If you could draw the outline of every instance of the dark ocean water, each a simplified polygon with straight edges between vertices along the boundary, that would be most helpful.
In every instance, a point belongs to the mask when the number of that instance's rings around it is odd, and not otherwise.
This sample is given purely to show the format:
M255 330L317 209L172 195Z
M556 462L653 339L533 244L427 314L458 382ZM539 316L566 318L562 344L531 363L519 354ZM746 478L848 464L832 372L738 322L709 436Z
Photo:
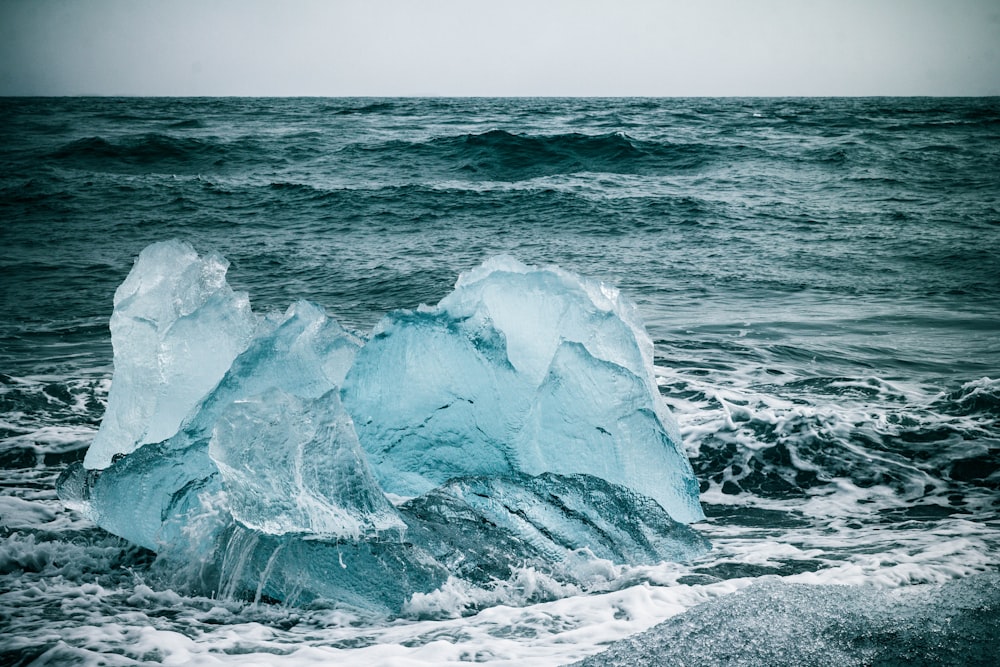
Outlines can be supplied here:
M1000 99L86 99L0 99L0 662L18 664L180 662L308 662L442 664L471 660L513 664L559 664L591 656L606 644L672 617L672 657L703 655L706 664L994 663L1000 611L996 574L1000 541ZM468 616L468 595L444 591L421 618L379 622L320 607L306 610L180 595L147 576L152 557L106 534L56 500L53 483L67 463L81 459L103 413L112 369L109 323L112 294L146 244L170 238L186 240L203 253L216 249L232 262L228 278L263 313L303 297L322 305L343 324L364 333L388 310L439 301L462 272L501 252L533 264L551 264L616 285L638 305L654 342L660 390L679 421L702 491L708 521L695 526L713 541L714 551L697 563L616 572L600 590L556 590L526 580L494 594L505 606ZM761 623L744 600L760 599L761 616L790 625L803 609L807 651L725 653ZM904 637L945 613L956 620L936 642L912 640L894 654L870 648L878 637ZM847 593L823 604L804 603L801 585L839 585ZM949 596L953 586L966 586L966 608ZM732 625L709 642L697 629ZM909 599L915 610L898 623L893 616ZM834 632L824 618L854 619Z

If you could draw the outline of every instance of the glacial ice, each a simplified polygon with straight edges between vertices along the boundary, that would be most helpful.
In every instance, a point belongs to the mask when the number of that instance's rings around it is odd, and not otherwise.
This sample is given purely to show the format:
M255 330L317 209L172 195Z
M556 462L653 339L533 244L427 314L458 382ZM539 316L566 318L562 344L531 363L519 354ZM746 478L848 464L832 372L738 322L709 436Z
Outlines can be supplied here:
M220 471L232 516L243 525L269 534L308 533L330 538L357 538L404 527L402 521L371 475L348 416L341 406L337 390L333 390L310 402L276 389L232 404L220 415L209 444L209 454Z
M227 492L236 504L238 515L241 509L256 516L256 524L280 532L296 531L290 515L280 516L277 500L272 506L276 516L266 517L260 512L266 503L251 511L246 486L239 486L238 477L259 478L259 472L224 465L227 457L244 456L268 461L267 452L275 443L258 440L259 452L244 442L245 453L228 454L225 436L212 447L213 435L227 413L233 415L239 406L269 392L282 392L292 399L320 401L323 395L331 394L325 421L350 420L339 406L336 391L362 342L314 305L303 301L292 304L283 315L273 315L258 323L256 336L206 396L193 407L179 429L167 439L142 446L127 456L118 456L98 475L95 470L74 472L81 488L66 487L62 493L105 529L151 550L186 549L191 538L189 514L200 511L200 497L219 493L224 488L220 479L228 476L236 488ZM316 500L308 474L302 479L291 466L295 463L294 453L275 458L267 468L269 479L286 481L282 494ZM336 517L320 517L323 501L297 514L300 521L336 523ZM297 426L288 415L278 415L273 428L293 429ZM305 464L316 471L335 464L325 460ZM337 506L325 504L326 511L338 515ZM372 527L388 520L372 518ZM383 497L376 486L369 495ZM355 471L364 478L366 469L359 467ZM212 531L222 530L222 523L212 525ZM203 539L210 541L214 533L208 532ZM109 401L108 416L116 406ZM346 469L337 471L341 479L346 475ZM298 442L304 449L308 442Z
M406 526L405 539L320 540L278 538L234 524L221 533L225 547L218 588L231 594L244 589L288 602L308 602L319 597L395 614L417 593L430 593L453 576L483 587L510 579L526 567L548 572L569 583L578 583L591 572L575 573L559 564L572 563L579 554L623 563L650 564L666 560L685 561L703 554L709 543L690 527L673 521L656 502L599 479L583 475L569 477L547 474L535 477L495 478L460 478L400 505L397 509Z
M422 530L427 532L420 541L423 545L440 544L445 552L433 551L436 558L445 560L453 571L472 564L482 570L483 560L467 559L466 553L481 552L501 533L517 543L517 548L503 550L526 560L531 554L538 562L566 560L573 551L585 549L597 557L619 563L654 564L665 560L688 561L702 554L708 543L691 529L675 521L654 500L594 476L545 474L535 476L491 477L469 477L457 478L402 505L400 509L412 535ZM505 555L499 567L509 569L512 564L510 555ZM492 572L498 579L510 572Z
M115 455L126 454L147 443L157 442L174 434L189 410L216 384L250 340L256 323L246 294L234 292L224 280L229 263L216 253L201 259L190 245L176 242L156 243L143 250L125 281L116 290L110 325L114 355L115 374L109 398L109 407L96 436L86 454L84 465L91 469L107 468Z
M616 290L554 268L532 269L508 257L498 257L459 278L455 290L435 307L390 313L377 326L372 338L360 351L343 387L344 405L353 418L359 438L385 491L404 496L419 495L459 475L505 476L512 474L591 474L653 498L677 521L687 523L702 519L696 479L682 450L677 428L658 393L652 371L652 343L639 322L635 307Z
M708 548L707 541L685 524L702 518L697 483L682 451L676 426L659 396L652 373L652 346L631 303L615 290L555 268L535 269L501 256L466 274L437 306L388 314L367 341L344 329L316 305L300 300L282 314L257 315L225 282L226 261L215 254L201 259L189 245L171 240L145 249L116 295L112 329L116 368L105 421L83 463L69 468L58 481L59 495L107 530L154 551L179 583L227 595L249 595L295 603L320 597L395 614L415 593L429 593L454 575L485 587L529 566L573 580L570 562L580 554L632 565L695 558Z

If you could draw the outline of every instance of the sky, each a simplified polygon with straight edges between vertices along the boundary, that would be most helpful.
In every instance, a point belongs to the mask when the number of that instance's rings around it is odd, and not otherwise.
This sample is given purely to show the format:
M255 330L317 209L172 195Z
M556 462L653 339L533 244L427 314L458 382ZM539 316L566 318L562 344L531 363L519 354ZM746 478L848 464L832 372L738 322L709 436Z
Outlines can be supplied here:
M1000 0L471 0L0 0L0 95L335 96L729 96L1000 95Z

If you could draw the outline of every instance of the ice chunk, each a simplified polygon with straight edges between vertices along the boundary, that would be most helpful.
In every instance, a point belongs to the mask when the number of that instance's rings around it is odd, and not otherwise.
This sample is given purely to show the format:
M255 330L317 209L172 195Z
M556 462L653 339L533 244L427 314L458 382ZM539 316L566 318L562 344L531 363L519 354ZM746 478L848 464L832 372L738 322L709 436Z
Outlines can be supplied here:
M516 440L524 471L534 476L546 471L569 475L581 471L656 499L677 521L688 522L702 518L698 485L687 459L677 441L671 439L656 406L661 403L658 393L652 395L643 379L618 364L596 358L580 343L564 341L555 352L546 377L535 393L533 402Z
M531 398L531 386L507 361L502 337L492 328L470 331L444 313L400 311L384 319L379 330L361 351L347 376L342 393L344 405L353 417L358 436L381 485L388 492L407 497L419 495L454 477L500 474L516 471L512 442Z
M217 534L230 520L227 507L214 507L215 521L201 520L196 530L192 528L195 516L203 513L201 497L219 496L222 489L217 469L209 457L206 441L187 442L187 446L179 446L180 436L172 440L144 445L127 456L116 458L111 465L101 471L70 467L60 478L57 487L60 497L69 500L105 530L151 550L159 552L180 551L189 554L211 550Z
M592 557L630 564L692 559L708 546L686 523L701 518L697 485L652 376L652 345L631 304L615 290L554 268L532 268L502 257L460 277L456 289L435 307L389 314L367 343L342 328L319 307L302 300L280 315L257 317L225 281L225 260L214 255L201 260L188 245L171 241L145 249L117 294L112 326L116 367L109 409L85 465L72 467L58 480L59 496L117 535L158 552L158 562L176 583L210 593L301 602L320 597L395 614L414 594L431 592L454 575L486 588L528 566L562 581L580 583L591 569L574 565ZM394 507L383 491L412 498Z
M382 320L345 379L342 397L381 485L386 491L409 497L424 493L456 476L501 476L549 473L593 475L657 500L675 520L687 523L703 518L694 474L680 447L678 429L657 391L652 371L652 345L632 305L618 291L553 268L529 268L509 258L497 258L458 279L455 291L433 308L394 312Z
M259 599L264 596L290 605L303 604L319 598L378 613L398 614L406 602L416 593L427 593L440 587L452 573L417 545L399 540L335 540L307 539L300 536L272 536L234 524L222 534L215 560L218 565L217 580L209 583L221 596Z
M408 539L423 544L454 571L487 572L494 578L509 577L511 567L527 563L545 570L569 558L571 552L586 549L595 556L618 563L651 564L663 561L688 561L707 552L708 542L692 529L671 519L656 501L590 475L563 476L547 473L532 477L521 475L507 478L461 477L402 505L400 509L409 526Z
M257 323L245 294L233 292L224 279L229 263L216 253L202 259L186 242L170 241L151 245L141 252L131 272L115 293L113 314L110 321L115 369L107 412L84 461L85 468L105 469L116 455L129 453L145 443L159 442L173 435L194 406L221 379L237 355L248 345Z
M363 342L358 337L344 329L319 306L303 300L293 303L280 318L270 317L244 352L237 357L219 383L205 399L191 419L192 426L200 430L210 429L219 415L219 411L235 401L262 393L273 387L302 398L317 398L341 384Z
M564 340L582 343L596 358L621 364L640 377L652 381L652 344L639 318L634 304L624 298L616 288L580 277L556 267L537 268L528 266L508 256L497 256L459 277L454 291L441 300L437 307L457 320L471 319L474 324L488 324L501 333L507 341L507 355L514 367L536 385L543 380L555 351Z
M255 397L232 402L216 423L208 451L221 473L232 516L246 526L268 534L309 533L330 538L359 538L393 529L402 531L404 524L375 482L355 436L351 420L341 406L337 391L333 390L310 402L275 389Z
M292 535L272 536L235 524L224 531L215 561L221 563L217 590L228 596L256 597L261 594L290 604L308 602L317 596L380 612L398 613L415 593L429 593L441 587L449 577L459 577L475 586L490 587L513 576L527 566L567 584L585 585L593 572L588 567L575 568L594 556L620 563L644 564L670 560L689 560L705 552L708 542L694 530L671 519L656 502L594 477L545 475L534 477L520 476L508 479L460 478L398 507L399 515L407 526L405 539L317 540Z
M60 483L60 494L109 531L157 552L192 539L184 529L190 513L202 511L200 497L223 492L217 464L209 456L208 448L213 429L226 409L236 403L275 389L300 399L315 399L337 388L361 343L357 337L342 328L319 307L302 300L290 306L282 318L272 318L261 325L256 337L236 359L218 384L197 404L178 432L162 442L144 444L126 457L119 457L101 472L70 471ZM198 540L211 540L206 523L199 532L207 534ZM275 466L268 466L257 473L276 470ZM277 467L277 475L292 474ZM218 508L228 516L229 507ZM225 522L211 525L219 529ZM276 457L278 463L290 461Z

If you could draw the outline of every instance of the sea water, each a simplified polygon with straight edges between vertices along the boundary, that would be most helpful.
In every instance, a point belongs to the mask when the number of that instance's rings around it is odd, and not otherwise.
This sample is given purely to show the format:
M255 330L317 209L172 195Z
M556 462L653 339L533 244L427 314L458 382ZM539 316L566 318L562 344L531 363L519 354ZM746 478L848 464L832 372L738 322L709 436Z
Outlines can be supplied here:
M652 665L701 659L705 664L995 663L1000 604L997 575L1000 535L1000 100L983 99L97 99L0 99L0 662L15 664L304 664L563 664L587 658L608 665L625 654ZM616 286L636 304L654 343L656 383L677 420L701 490L707 520L693 524L714 546L694 563L628 567L595 562L587 585L566 585L528 567L487 589L454 582L411 599L400 616L369 615L320 601L299 608L221 591L198 595L169 585L151 553L106 533L57 500L53 484L66 465L82 459L106 408L112 370L109 325L113 293L144 246L173 237L230 259L229 281L265 313L306 298L363 336L391 310L439 302L459 275L497 254L564 269ZM652 628L629 644L595 656L613 642Z

